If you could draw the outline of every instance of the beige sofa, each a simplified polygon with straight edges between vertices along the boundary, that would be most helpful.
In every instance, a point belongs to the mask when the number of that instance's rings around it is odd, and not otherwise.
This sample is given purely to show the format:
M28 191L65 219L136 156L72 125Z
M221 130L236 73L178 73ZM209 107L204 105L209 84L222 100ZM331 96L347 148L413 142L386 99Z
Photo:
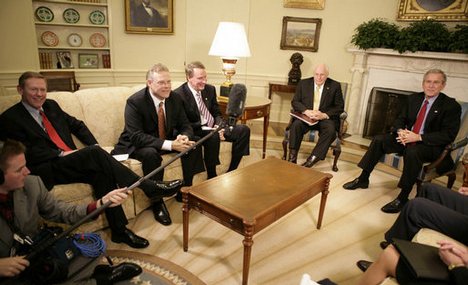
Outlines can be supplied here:
M48 98L56 100L64 111L77 118L84 121L103 148L110 151L118 140L124 125L124 110L126 99L137 91L144 87L144 85L130 87L116 87L94 88L80 90L73 93L69 92L48 92ZM58 199L73 203L88 203L94 199L91 185L75 183L76 184L58 185L51 190ZM134 218L139 213L151 205L141 189L135 189L133 199L128 199L123 206L128 219ZM218 173L224 173L229 165L231 154L231 144L224 142L221 144L220 157L221 164L217 168ZM182 179L182 174L180 160L176 160L165 169L165 180ZM102 214L98 219L80 227L79 231L93 231L107 227L107 222ZM20 95L0 96L0 113L19 101ZM140 176L142 175L141 163L132 158L122 162ZM194 178L194 184L206 179L206 172L197 174ZM163 156L164 163L176 154L167 154ZM84 145L76 140L78 148ZM181 85L173 82L174 86Z

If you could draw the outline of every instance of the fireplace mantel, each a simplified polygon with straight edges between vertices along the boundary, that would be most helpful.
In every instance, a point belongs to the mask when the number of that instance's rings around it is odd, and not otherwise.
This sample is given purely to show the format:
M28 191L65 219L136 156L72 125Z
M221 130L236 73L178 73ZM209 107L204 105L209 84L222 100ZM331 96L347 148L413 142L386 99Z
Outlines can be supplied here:
M425 72L430 69L437 68L442 70L446 73L448 78L446 87L443 92L450 96L455 98L460 101L467 101L468 95L468 55L455 53L419 52L412 53L408 52L401 54L396 51L389 49L374 49L362 50L355 48L349 48L348 52L352 53L354 57L353 65L351 69L352 75L349 98L347 104L348 118L349 124L348 133L355 135L361 135L364 127L364 121L369 95L373 87L379 87L422 92L422 79Z

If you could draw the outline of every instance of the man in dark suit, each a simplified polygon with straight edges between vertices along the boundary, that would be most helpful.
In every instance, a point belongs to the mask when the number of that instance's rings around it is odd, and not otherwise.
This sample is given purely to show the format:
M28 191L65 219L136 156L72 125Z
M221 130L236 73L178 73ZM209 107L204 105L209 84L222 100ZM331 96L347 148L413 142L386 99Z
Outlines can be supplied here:
M297 85L296 92L291 104L294 111L299 112L318 122L316 125L310 126L298 119L293 119L289 129L289 156L288 160L294 163L297 163L297 156L304 134L310 130L319 130L319 139L311 154L301 166L311 167L321 160L325 159L327 151L331 144L336 138L336 132L340 126L339 117L344 109L344 102L340 83L328 77L329 73L328 67L324 64L319 64L315 69L314 77L301 80Z
M129 186L138 180L138 176L98 146L95 138L83 122L64 112L56 102L46 98L47 85L46 80L41 74L33 72L25 72L20 77L17 89L21 96L21 101L10 108L0 115L0 133L1 139L9 138L22 142L27 148L26 155L28 166L32 174L40 176L49 190L55 185L74 183L87 183L92 185L96 197L100 198L110 191L117 187ZM143 248L148 246L149 242L126 228L127 219L121 206L110 208L105 211L112 233L112 241L119 243L123 242L134 248ZM153 199L174 195L180 187L181 181L168 182L145 180L140 186L147 196ZM72 134L88 147L77 150L72 138Z
M196 135L202 137L206 136L210 132L210 128L216 127L222 123L223 119L216 97L216 89L213 85L206 84L207 80L205 66L200 62L196 61L191 63L186 66L186 74L187 82L174 90L178 95L183 103L184 110ZM249 155L250 129L244 125L235 125L231 132L226 133L223 128L219 133L219 136L213 135L203 143L204 155L204 160L208 179L217 176L216 169L216 165L220 163L219 160L220 140L224 140L232 142L232 154L228 172L236 169L244 155Z
M162 16L155 8L151 6L150 0L142 0L140 4L136 6L131 12L131 22L133 26L140 27L168 27L167 22Z
M125 126L113 153L128 153L131 157L141 161L144 174L148 173L160 166L162 162L161 155L172 151L183 152L189 149L194 143L194 134L192 129L183 109L182 104L171 90L171 80L168 68L162 64L155 64L147 73L147 87L137 92L128 98L125 110ZM184 186L191 186L194 174L205 171L200 149L196 147L181 158L184 181ZM153 212L157 220L164 225L171 225L171 221L169 213L162 199L157 203L153 203ZM165 172L161 171L154 176L155 179L162 179Z
M398 197L383 207L382 211L388 213L398 213L408 201L408 197L424 163L434 161L441 153L447 144L451 143L456 137L460 126L461 106L453 99L441 92L446 84L446 76L444 72L437 69L426 71L422 84L423 92L410 95L393 125L392 133L376 136L372 141L368 150L357 166L363 169L360 176L354 180L343 185L344 189L351 190L359 188L368 188L370 174L381 157L388 153L399 153L404 155L404 166L398 186L402 189ZM452 166L453 162L450 156L447 156L443 168ZM443 172L444 168L437 171Z

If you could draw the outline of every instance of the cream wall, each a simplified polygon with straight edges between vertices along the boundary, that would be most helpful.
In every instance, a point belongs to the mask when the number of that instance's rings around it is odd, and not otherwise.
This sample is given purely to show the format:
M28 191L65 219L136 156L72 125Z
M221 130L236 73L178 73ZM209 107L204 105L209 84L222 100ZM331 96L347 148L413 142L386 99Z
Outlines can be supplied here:
M340 81L350 82L351 78L350 68L352 64L352 55L346 51L356 25L375 17L394 19L396 15L398 0L325 0L325 10L318 10L283 8L283 0L174 0L174 19L175 27L173 35L145 35L125 33L124 10L124 0L108 0L110 7L112 70L76 70L78 80L84 88L113 85L130 85L142 82L146 70L152 63L163 62L173 71L173 79L179 81L184 79L183 68L185 62L200 60L206 64L210 82L216 85L222 82L221 63L219 58L208 56L208 51L219 21L233 21L245 23L252 54L251 58L239 60L234 81L244 83L248 86L249 96L267 96L268 81L287 81L287 74L291 67L289 59L294 50L280 50L280 42L283 16L322 18L322 24L318 52L301 52L304 56L305 60L301 67L303 77L311 76L314 64L325 61L330 67L332 77ZM37 70L39 66L31 0L2 0L2 7L0 11L0 35L2 42L0 49L0 85L5 93L15 93L16 79L21 72L27 70ZM290 96L274 94L273 99L271 121L287 121Z

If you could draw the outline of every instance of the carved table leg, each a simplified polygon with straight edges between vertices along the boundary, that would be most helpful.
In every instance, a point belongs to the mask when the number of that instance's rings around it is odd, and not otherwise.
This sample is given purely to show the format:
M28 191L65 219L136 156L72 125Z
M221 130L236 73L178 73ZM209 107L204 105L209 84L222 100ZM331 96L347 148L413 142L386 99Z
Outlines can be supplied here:
M244 249L243 270L242 285L247 285L248 283L249 271L251 255L251 248L253 244L253 225L244 223L244 239L243 241Z

